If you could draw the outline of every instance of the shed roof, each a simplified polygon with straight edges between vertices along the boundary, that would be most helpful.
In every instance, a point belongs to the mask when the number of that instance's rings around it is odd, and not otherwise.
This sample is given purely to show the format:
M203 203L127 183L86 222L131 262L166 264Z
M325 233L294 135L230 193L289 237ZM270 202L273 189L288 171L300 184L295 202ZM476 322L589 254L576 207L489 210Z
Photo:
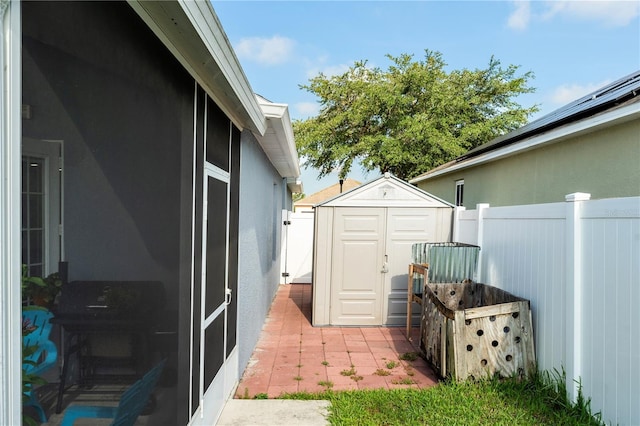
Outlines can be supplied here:
M453 207L453 205L406 182L388 173L378 178L316 205L315 207L426 207Z

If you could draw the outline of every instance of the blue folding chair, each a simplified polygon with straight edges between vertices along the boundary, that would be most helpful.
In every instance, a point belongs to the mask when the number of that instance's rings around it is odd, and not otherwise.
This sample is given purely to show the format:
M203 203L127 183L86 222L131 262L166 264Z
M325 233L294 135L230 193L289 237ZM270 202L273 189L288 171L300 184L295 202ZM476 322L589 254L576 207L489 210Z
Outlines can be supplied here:
M23 307L22 317L23 322L28 321L30 326L35 328L32 332L23 337L23 348L36 347L35 352L24 358L23 371L28 374L40 375L56 365L57 355L57 349L55 345L49 338L52 327L50 320L54 316L51 312L45 308L34 306ZM29 399L25 404L27 406L33 406L38 412L41 422L45 423L47 420L46 415L33 389L29 389L27 392Z
M112 426L133 426L138 417L144 409L150 399L153 390L163 370L166 360L164 360L156 366L137 381L122 394L118 407L98 406L90 406L72 405L65 410L61 426L72 426L77 418L113 418Z

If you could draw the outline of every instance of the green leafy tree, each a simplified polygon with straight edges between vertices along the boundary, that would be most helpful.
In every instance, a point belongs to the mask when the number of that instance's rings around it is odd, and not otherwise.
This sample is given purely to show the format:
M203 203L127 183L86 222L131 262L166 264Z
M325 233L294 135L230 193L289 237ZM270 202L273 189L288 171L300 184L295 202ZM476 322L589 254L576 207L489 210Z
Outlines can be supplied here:
M535 91L528 84L534 73L528 72L518 75L519 67L513 65L503 68L498 60L492 56L486 69L447 71L441 53L427 50L423 61L414 61L413 55L387 56L391 63L387 70L368 67L366 61L358 61L343 74L329 77L321 73L300 87L317 96L321 107L319 115L293 124L298 151L306 160L306 166L319 169L319 178L339 169L339 178L345 178L355 162L359 162L368 171L390 172L403 179L409 179L451 160L471 149L523 125L537 107L523 108L514 100L518 95Z

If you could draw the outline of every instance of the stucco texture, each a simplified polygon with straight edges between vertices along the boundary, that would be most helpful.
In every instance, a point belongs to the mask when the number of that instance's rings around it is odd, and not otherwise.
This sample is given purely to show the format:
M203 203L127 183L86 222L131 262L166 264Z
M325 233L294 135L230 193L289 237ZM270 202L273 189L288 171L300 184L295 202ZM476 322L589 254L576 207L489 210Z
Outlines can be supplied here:
M286 191L285 183L271 164L253 135L245 130L242 134L241 149L239 237L238 326L239 356L240 374L244 371L257 341L280 281L280 246L281 220L284 195Z
M567 139L495 161L440 176L418 183L418 187L450 202L455 202L456 181L464 178L464 205L471 209L479 203L488 203L493 206L532 204L564 201L565 195L577 192L590 193L593 199L635 196L640 195L640 120L635 120L584 135Z

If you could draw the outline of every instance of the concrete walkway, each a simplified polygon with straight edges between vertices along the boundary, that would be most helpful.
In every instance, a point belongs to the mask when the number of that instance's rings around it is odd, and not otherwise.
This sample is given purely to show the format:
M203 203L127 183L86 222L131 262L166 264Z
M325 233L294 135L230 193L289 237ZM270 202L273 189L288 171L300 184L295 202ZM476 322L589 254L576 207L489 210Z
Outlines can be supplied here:
M329 401L271 400L248 400L234 399L227 402L219 420L216 426L297 426L301 425L308 426L325 426L330 424L326 418L328 414Z

